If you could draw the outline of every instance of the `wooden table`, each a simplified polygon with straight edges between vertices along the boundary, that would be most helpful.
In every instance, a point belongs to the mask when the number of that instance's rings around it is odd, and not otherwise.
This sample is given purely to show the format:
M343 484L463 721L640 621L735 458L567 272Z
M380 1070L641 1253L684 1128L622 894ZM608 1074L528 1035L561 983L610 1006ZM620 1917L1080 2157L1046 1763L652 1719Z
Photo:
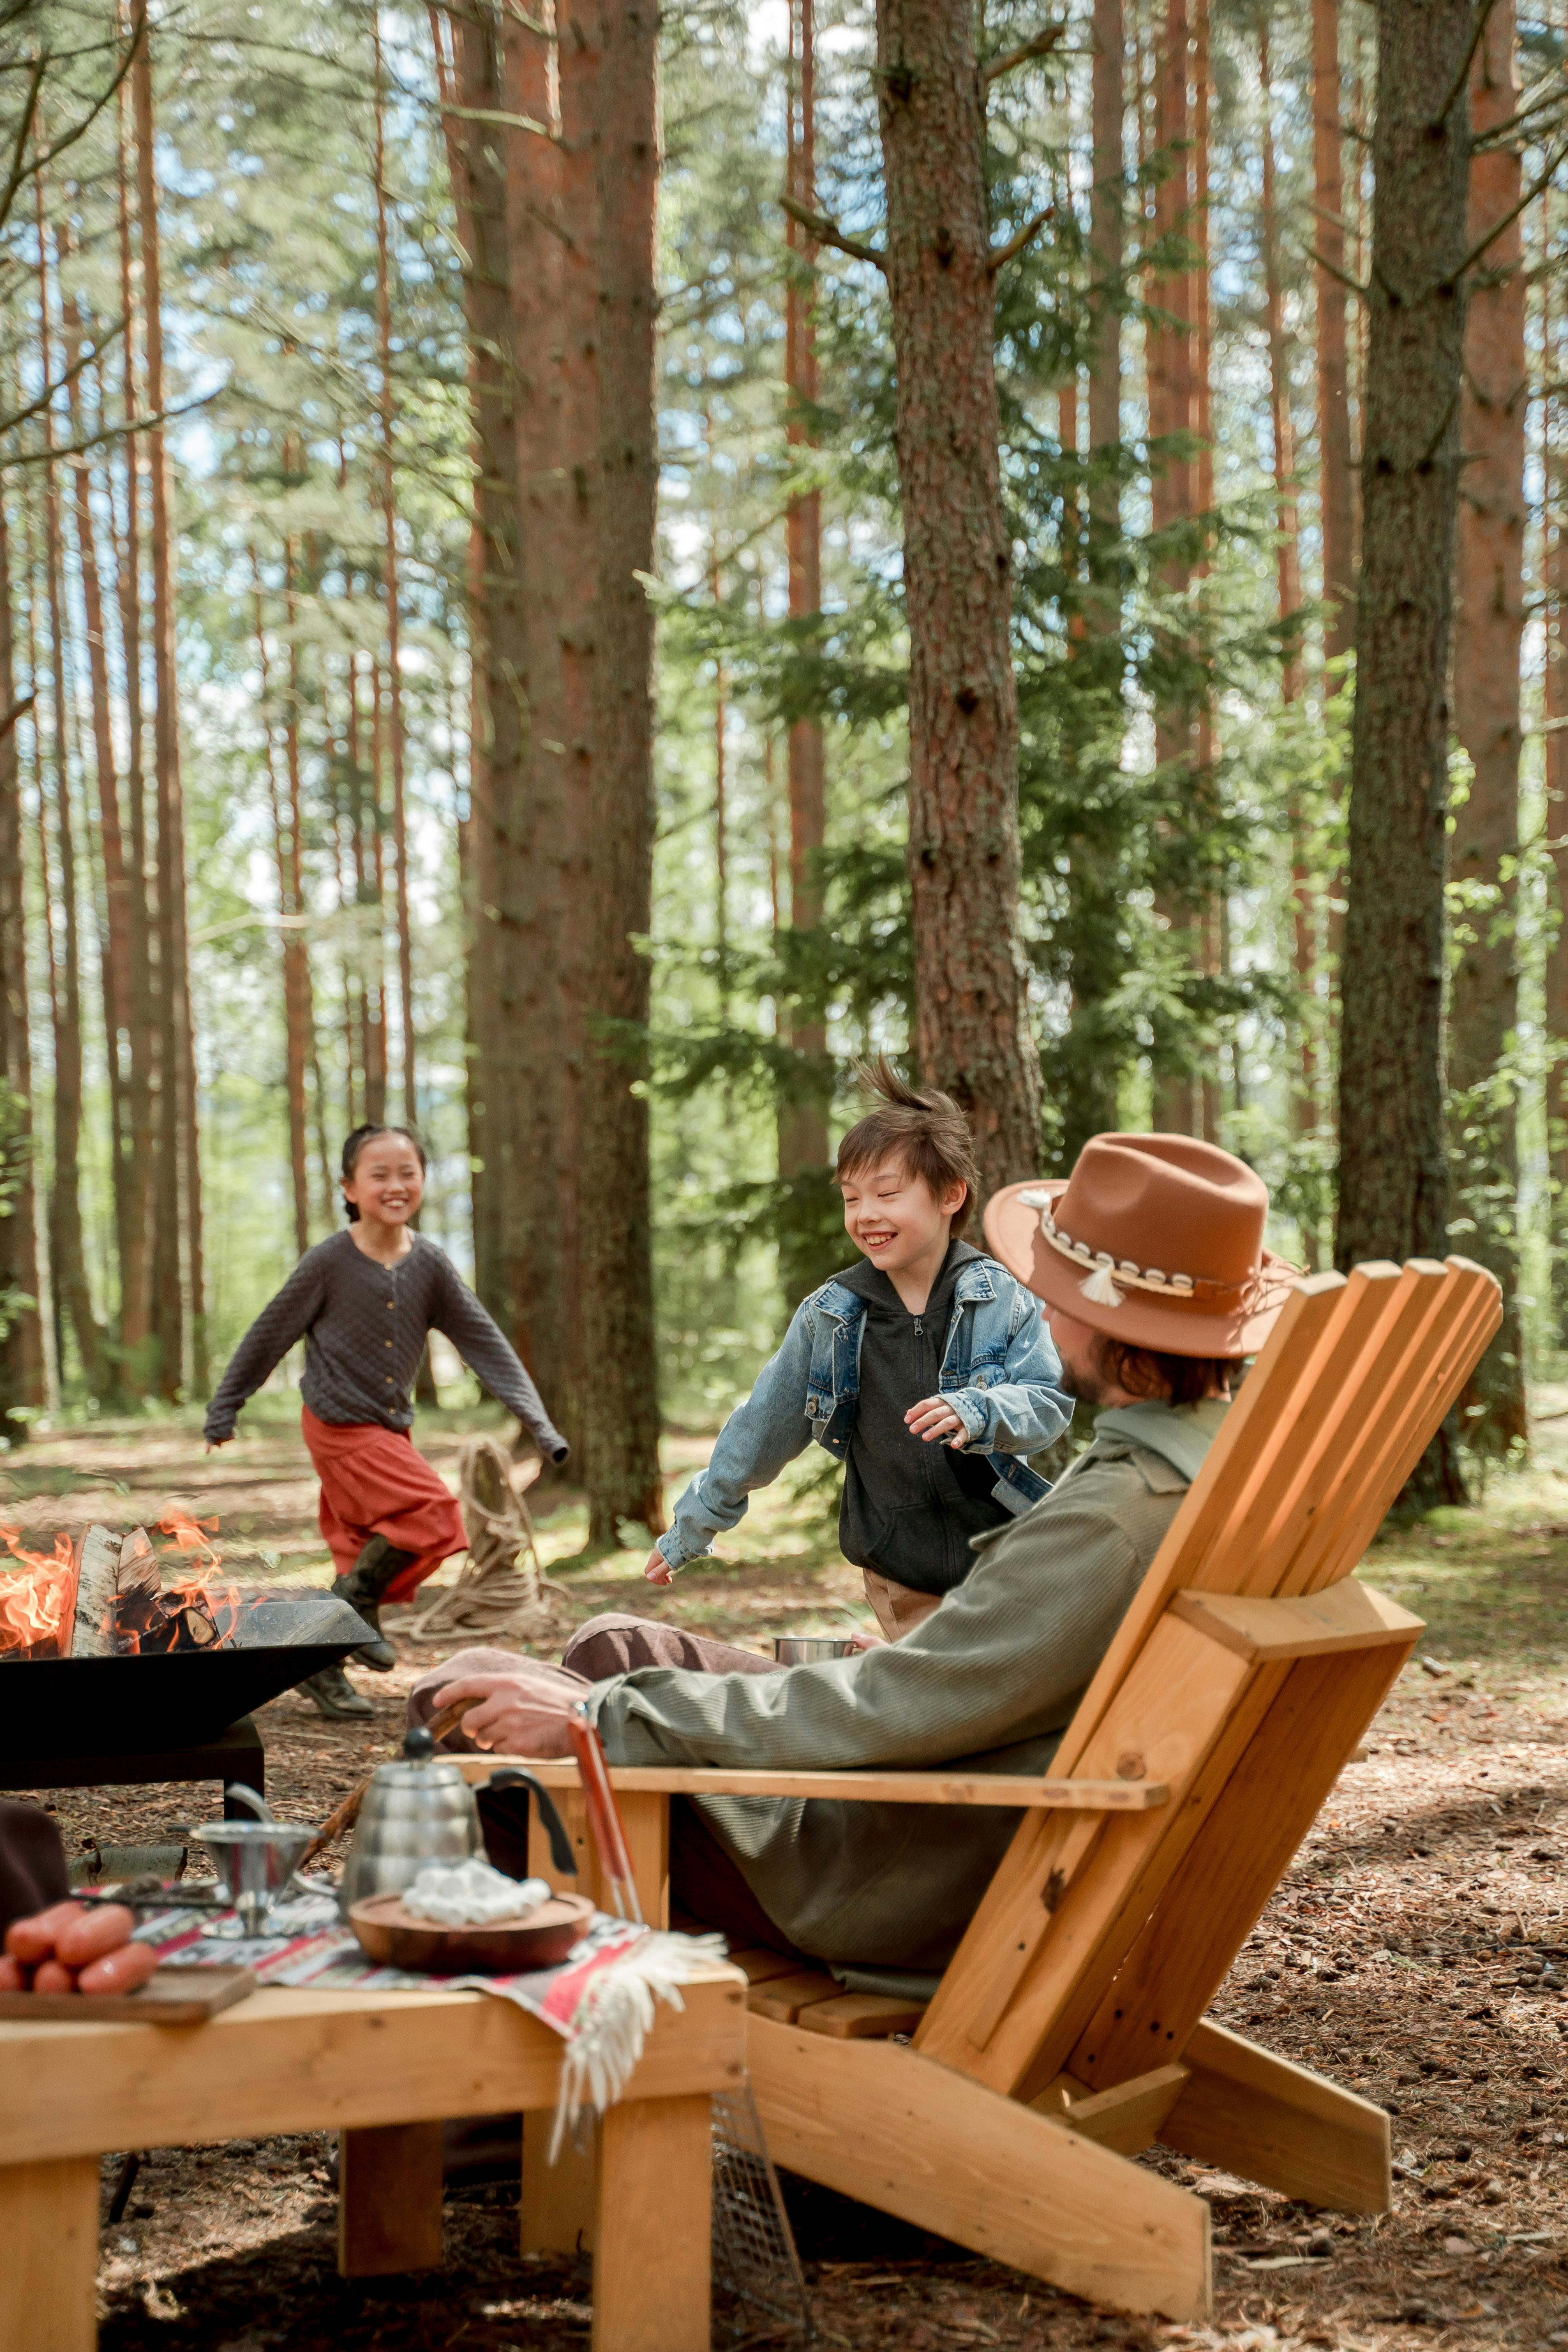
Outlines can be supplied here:
M563 2044L550 2029L498 1997L468 1991L390 1993L268 1990L201 2026L0 2021L0 2346L22 2352L94 2352L100 2156L110 2151L337 2128L342 2136L338 2262L345 2276L372 2275L431 2266L441 2261L442 2118L554 2108ZM594 2232L593 2352L707 2352L710 2344L710 2094L738 2085L744 2073L745 1984L738 1970L713 1964L682 1990L683 2012L662 2005L626 2096L600 2124Z

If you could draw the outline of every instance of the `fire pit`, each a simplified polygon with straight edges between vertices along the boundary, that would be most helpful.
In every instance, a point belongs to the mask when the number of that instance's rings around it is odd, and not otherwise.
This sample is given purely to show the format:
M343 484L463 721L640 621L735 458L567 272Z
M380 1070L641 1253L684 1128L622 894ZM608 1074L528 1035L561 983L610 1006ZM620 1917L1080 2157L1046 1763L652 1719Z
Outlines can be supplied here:
M160 1524L175 1547L161 1559L144 1529L122 1536L98 1525L75 1543L62 1534L49 1555L25 1549L16 1528L0 1528L10 1559L0 1562L0 1669L10 1668L0 1679L0 1759L65 1758L87 1750L102 1757L207 1742L257 1707L349 1654L369 1637L369 1629L347 1604L330 1591L240 1593L200 1526L175 1512Z

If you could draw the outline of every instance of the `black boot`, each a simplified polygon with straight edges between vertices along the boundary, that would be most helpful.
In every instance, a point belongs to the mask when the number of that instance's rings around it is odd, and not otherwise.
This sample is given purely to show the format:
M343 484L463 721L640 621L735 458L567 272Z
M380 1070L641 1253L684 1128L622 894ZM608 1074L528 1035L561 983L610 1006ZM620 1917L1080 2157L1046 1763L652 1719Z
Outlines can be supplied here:
M322 1715L332 1719L363 1719L373 1717L374 1710L370 1703L349 1681L341 1665L331 1665L307 1678L296 1686L300 1695L309 1697Z
M376 1534L366 1542L342 1587L341 1595L371 1629L376 1639L361 1646L353 1654L359 1663L376 1671L386 1671L395 1664L397 1653L382 1633L378 1608L388 1588L402 1570L418 1556L395 1547L384 1537Z

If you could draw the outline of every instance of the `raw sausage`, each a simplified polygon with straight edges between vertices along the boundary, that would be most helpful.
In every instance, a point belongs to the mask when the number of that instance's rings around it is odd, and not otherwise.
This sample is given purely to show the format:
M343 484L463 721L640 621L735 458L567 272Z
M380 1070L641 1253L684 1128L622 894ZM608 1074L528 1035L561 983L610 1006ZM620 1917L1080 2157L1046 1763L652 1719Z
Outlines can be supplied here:
M37 1994L71 1994L77 1991L75 1974L57 1959L50 1958L42 1961L35 1970L32 1990Z
M89 1909L59 1929L55 1941L56 1957L68 1967L77 1969L118 1949L130 1939L135 1924L133 1913L125 1906L111 1904Z
M33 1916L13 1921L5 1935L5 1951L26 1966L45 1960L55 1951L57 1936L68 1923L83 1916L85 1907L79 1900L61 1902Z
M129 1993L150 1979L158 1964L157 1948L143 1942L129 1942L82 1969L78 1983L78 1990L86 1996Z
M11 1956L0 1957L0 1992L7 1993L25 1992L29 1989L29 1971Z

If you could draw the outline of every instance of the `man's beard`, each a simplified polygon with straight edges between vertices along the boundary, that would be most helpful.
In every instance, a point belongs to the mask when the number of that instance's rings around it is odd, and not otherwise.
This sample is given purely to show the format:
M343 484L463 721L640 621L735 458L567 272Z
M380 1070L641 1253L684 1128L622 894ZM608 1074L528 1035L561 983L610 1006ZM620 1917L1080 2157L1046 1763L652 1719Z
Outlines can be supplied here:
M1067 1396L1094 1406L1103 1406L1107 1401L1107 1385L1096 1369L1088 1368L1079 1369L1063 1364L1058 1385Z

